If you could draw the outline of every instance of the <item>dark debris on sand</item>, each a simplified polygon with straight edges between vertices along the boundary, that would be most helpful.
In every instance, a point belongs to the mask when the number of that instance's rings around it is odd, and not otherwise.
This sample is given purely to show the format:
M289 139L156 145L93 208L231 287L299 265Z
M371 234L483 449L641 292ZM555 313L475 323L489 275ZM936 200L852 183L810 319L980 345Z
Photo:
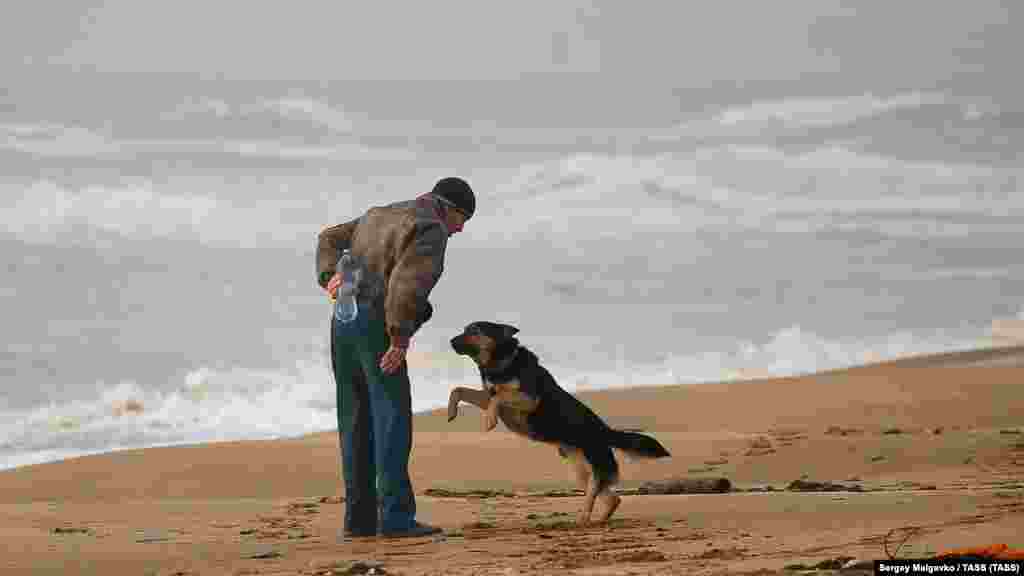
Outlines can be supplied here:
M838 426L833 425L828 427L825 432L826 435L848 436L855 435L862 435L864 431L856 428L845 428Z
M787 487L787 490L801 492L863 492L864 488L859 485L845 485L829 482L819 482L800 479L792 481Z
M57 527L52 530L53 535L54 534L62 535L67 534L91 534L91 530L89 528L71 527Z
M469 490L454 490L442 488L428 488L422 493L426 496L442 498L486 499L499 497L510 498L516 498L515 494L507 491L483 489Z
M320 570L315 573L319 576L361 576L365 575L370 576L377 575L382 576L386 576L393 573L386 571L381 564L370 562L356 561L344 567L336 566Z
M866 560L855 562L855 557L845 556L840 556L834 558L823 560L814 564L806 564L798 563L785 566L783 569L790 572L795 571L806 572L810 571L843 574L850 574L861 573L865 571L874 572L874 560Z

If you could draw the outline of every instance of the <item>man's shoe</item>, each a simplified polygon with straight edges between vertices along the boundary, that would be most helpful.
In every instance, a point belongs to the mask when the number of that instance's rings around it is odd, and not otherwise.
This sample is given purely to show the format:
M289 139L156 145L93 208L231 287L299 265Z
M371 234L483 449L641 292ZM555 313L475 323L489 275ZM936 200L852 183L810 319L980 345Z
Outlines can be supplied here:
M353 531L346 528L341 531L339 540L346 541L346 540L370 538L377 536L377 531L365 531L359 530Z
M414 522L412 527L406 530L396 531L382 532L380 536L387 538L396 538L421 537L435 535L442 533L442 529L438 527L432 526L418 522Z

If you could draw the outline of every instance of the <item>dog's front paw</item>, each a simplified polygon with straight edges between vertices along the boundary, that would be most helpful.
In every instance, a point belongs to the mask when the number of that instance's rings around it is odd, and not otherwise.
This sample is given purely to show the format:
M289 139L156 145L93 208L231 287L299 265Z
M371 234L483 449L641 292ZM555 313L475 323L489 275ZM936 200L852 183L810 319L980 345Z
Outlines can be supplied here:
M458 413L458 406L461 399L458 389L452 391L449 398L448 407L448 422L452 421L457 417Z
M492 431L497 425L498 418L496 412L489 410L485 410L483 417L483 428L484 432Z

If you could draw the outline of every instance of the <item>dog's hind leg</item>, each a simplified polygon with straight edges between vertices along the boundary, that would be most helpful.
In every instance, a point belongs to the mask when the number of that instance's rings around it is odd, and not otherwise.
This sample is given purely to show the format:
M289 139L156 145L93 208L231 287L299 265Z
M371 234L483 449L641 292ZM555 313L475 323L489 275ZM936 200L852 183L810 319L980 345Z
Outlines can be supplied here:
M583 454L582 450L568 446L559 446L559 453L570 460L578 488L586 492L591 476L591 469Z
M600 498L609 511L602 514L601 521L606 520L618 505L618 497L606 489L599 489L597 480L591 466L581 449L565 446L559 447L559 452L571 461L578 487L584 491L584 502L578 518L578 525L583 526L588 524L592 515L596 499Z
M621 498L612 491L612 486L618 481L618 467L611 449L607 447L591 447L588 452L577 450L580 474L581 484L585 492L584 506L581 515L580 524L589 523L593 510L595 501L600 500L604 509L597 522L606 522L617 509L621 502ZM582 471L586 470L586 480L584 485Z
M577 522L579 526L584 526L588 524L592 515L596 496L597 482L593 474L589 463L584 456L583 452L578 449L572 452L572 459L579 487L584 491L584 500L582 508L579 514Z
M612 492L610 487L606 487L598 496L601 500L605 509L599 518L599 522L607 522L617 509L621 502L621 497L618 495Z
M577 524L582 527L589 524L592 516L595 502L598 495L598 480L592 473L586 485L583 505L579 515Z
M582 526L587 524L591 515L594 503L594 497L592 483L593 478L591 467L589 463L586 459L582 450L571 446L563 445L558 447L560 454L570 460L574 475L579 489L583 490L585 494L584 505L578 518L578 524Z

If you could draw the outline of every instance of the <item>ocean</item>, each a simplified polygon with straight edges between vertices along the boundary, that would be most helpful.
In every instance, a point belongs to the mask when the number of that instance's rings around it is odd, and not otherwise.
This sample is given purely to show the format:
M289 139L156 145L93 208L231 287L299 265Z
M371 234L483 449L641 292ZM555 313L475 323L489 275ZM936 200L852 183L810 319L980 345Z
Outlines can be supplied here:
M358 216L367 207L423 194L441 175L460 174L477 189L479 212L449 244L443 277L431 295L436 317L417 334L409 357L415 411L443 406L452 385L477 385L475 367L446 348L450 337L474 319L510 322L568 390L713 382L807 373L906 356L990 346L992 321L1024 317L1022 164L1010 151L1020 139L1019 114L938 94L894 97L765 101L690 114L699 119L633 127L604 126L605 133L574 144L568 126L552 141L548 131L498 130L484 147L474 130L429 128L400 139L395 126L354 112L345 133L337 133L338 103L307 96L236 103L232 98L147 102L153 117L133 107L120 122L110 101L54 118L53 106L6 108L0 116L0 269L4 269L0 413L0 469L128 448L302 435L335 428L335 394L327 352L329 302L315 284L313 258L317 232L325 226ZM957 134L990 134L985 145L938 147L916 118ZM97 120L110 113L113 127Z

